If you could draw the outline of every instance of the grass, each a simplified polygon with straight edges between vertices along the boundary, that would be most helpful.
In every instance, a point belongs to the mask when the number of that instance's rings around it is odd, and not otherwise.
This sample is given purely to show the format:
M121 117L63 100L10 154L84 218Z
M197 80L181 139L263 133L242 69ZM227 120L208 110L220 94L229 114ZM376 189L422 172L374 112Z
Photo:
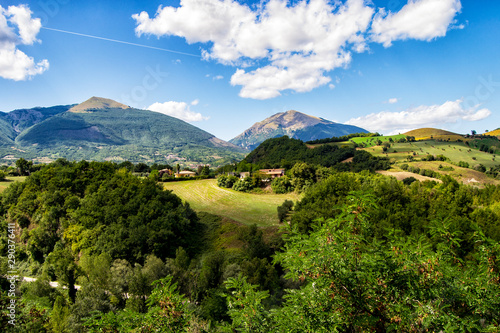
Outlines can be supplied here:
M190 204L195 211L205 212L229 218L238 222L248 225L255 224L258 226L270 226L279 224L277 216L277 206L281 205L286 199L296 201L300 198L296 193L286 194L257 194L245 193L218 187L215 179L164 183L164 188L172 191L177 195Z
M377 146L363 149L377 156L384 156L389 158L395 165L391 171L401 171L398 166L406 162L410 166L418 167L422 169L426 169L449 175L459 181L467 184L476 185L476 181L481 184L491 184L495 185L500 184L500 181L493 179L482 173L471 169L478 164L483 164L487 169L500 163L500 160L496 160L496 156L492 154L473 149L461 142L439 142L432 140L422 141L402 143L395 143L388 149L388 153L383 153L381 146ZM443 155L450 160L446 162L438 161L421 161L421 158L429 154L432 155ZM461 168L449 162L457 163L461 161L469 163L469 168ZM447 171L439 170L439 165L446 167L452 167L454 171ZM414 156L414 162L408 162L408 156Z
M419 160L427 155L443 155L448 158L451 162L457 163L461 161L468 162L471 168L478 164L482 164L488 169L493 166L500 164L500 159L496 161L496 155L479 151L471 148L464 143L460 142L440 142L432 140L424 141L401 143L395 143L389 148L387 154L382 152L382 146L377 146L363 149L377 156L382 156L389 157L393 161L397 163L407 163L407 156L413 156L415 160Z
M371 147L376 145L377 140L380 140L381 142L385 142L392 138L394 142L402 138L406 138L406 135L400 134L397 135L388 136L368 137L356 137L352 138L348 141L337 142L331 143L326 143L329 145L335 145L340 147L343 146L353 146L353 142L354 142L359 145L359 144L364 143L367 147ZM314 148L325 144L312 144L307 146L310 148Z
M453 141L464 140L463 135L439 129L431 128L422 128L407 132L405 135L415 137L416 140L426 140L435 139L448 140Z
M500 129L498 129L488 132L484 133L484 135L495 136L500 136Z
M9 186L14 182L23 182L26 178L26 176L21 176L17 177L6 177L6 180L2 181L0 181L0 193L2 192Z

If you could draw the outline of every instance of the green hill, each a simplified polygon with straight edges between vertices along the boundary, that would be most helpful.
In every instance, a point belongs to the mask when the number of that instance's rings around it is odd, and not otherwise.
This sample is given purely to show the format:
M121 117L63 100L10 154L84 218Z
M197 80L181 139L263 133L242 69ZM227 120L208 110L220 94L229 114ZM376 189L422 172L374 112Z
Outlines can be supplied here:
M455 133L440 129L432 128L421 128L404 133L404 135L409 136L415 137L416 140L421 140L438 139L448 141L454 141L463 140L464 136L460 134Z

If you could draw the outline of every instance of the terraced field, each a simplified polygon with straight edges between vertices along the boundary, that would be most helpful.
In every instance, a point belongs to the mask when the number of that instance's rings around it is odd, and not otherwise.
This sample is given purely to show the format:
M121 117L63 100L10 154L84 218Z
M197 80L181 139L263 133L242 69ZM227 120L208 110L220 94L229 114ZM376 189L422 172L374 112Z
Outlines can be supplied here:
M470 149L465 143L459 142L439 142L432 140L422 141L402 143L395 143L389 148L387 154L383 152L382 147L378 146L367 148L365 150L377 156L384 156L388 157L393 161L397 163L407 162L408 156L413 156L414 160L419 160L427 155L443 155L448 158L452 162L457 163L461 161L468 162L471 168L475 165L482 164L488 169L493 166L500 164L500 157L497 161L497 156L474 149Z
M285 200L297 201L300 196L294 193L281 195L273 194L254 194L235 191L218 187L215 179L209 179L205 180L189 181L163 183L165 189L171 190L185 201L188 202L195 211L201 211L229 218L247 225L255 224L258 226L270 226L279 224L277 216L277 206L281 205Z

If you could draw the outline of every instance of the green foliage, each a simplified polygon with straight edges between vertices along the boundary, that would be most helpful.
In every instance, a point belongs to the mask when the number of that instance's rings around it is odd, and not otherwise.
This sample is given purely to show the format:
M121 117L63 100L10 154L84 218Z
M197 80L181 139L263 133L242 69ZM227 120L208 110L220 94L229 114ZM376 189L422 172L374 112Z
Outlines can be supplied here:
M412 185L410 184L414 182L418 180L414 177L408 177L403 179L403 183L406 185Z
M482 173L486 172L486 167L482 164L477 164L472 168L475 170L480 172L484 172Z
M228 188L232 188L235 183L239 180L237 176L232 175L226 176L228 175L219 175L217 178L217 184L219 187Z
M246 177L243 179L238 179L234 184L232 187L232 189L237 191L244 192L248 192L255 188L254 182L252 178L250 177Z
M465 168L469 168L469 163L463 161L459 161L461 162L458 162L458 166L461 167Z
M298 191L298 192L302 192L312 185L316 182L316 171L315 167L306 163L296 163L290 171L291 183L294 189Z
M285 220L288 215L293 208L293 201L289 200L285 200L282 205L278 206L277 208L278 218L280 222L286 221Z
M481 242L481 253L486 253L478 264L458 265L454 250L461 240L445 224L437 223L432 235L440 240L438 249L434 251L424 238L400 237L394 233L387 242L372 241L370 235L370 225L366 213L374 203L373 197L354 192L347 200L348 204L338 218L315 223L311 234L306 236L291 228L285 251L275 257L288 271L288 277L306 281L307 285L299 291L292 291L287 297L287 301L279 313L286 318L280 324L292 323L297 328L289 327L292 333L299 327L301 331L346 331L375 329L379 331L460 331L466 328L493 329L499 325L500 302L496 296L499 292L497 263L488 263L487 259L499 250L499 245L478 234L476 240ZM484 277L478 280L470 277L479 272Z
M23 158L21 158L16 161L16 166L18 169L20 175L24 176L29 175L33 167L33 163L32 161L28 161Z
M336 137L306 141L307 144L321 144L337 142L342 142L347 141L352 138L360 137L363 138L367 137L371 138L380 136L380 134L378 133L351 133L353 134L343 135L345 136Z
M282 177L278 177L272 180L271 185L271 187L274 193L279 194L284 194L293 191L293 186L289 178L286 175Z
M228 313L232 321L231 327L226 331L230 332L236 330L239 332L269 332L274 329L269 319L269 314L265 309L262 303L268 296L268 291L257 291L256 286L249 284L241 274L238 278L230 278L224 283L227 290L226 296L229 310Z

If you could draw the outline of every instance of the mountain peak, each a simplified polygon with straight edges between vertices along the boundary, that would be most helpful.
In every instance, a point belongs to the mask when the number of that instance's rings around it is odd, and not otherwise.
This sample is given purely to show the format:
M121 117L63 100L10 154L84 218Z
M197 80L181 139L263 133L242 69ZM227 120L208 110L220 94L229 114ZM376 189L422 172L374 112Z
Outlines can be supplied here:
M254 148L267 139L287 135L287 136L305 141L319 139L328 138L334 136L339 136L359 132L368 132L361 128L353 126L340 124L318 117L305 114L295 110L289 110L289 111L277 113L262 121L255 124L237 137L233 138L230 142L236 145L249 149Z
M77 113L88 112L89 110L104 109L126 109L130 108L129 106L119 103L113 100L94 96L80 104L76 105L67 111Z

